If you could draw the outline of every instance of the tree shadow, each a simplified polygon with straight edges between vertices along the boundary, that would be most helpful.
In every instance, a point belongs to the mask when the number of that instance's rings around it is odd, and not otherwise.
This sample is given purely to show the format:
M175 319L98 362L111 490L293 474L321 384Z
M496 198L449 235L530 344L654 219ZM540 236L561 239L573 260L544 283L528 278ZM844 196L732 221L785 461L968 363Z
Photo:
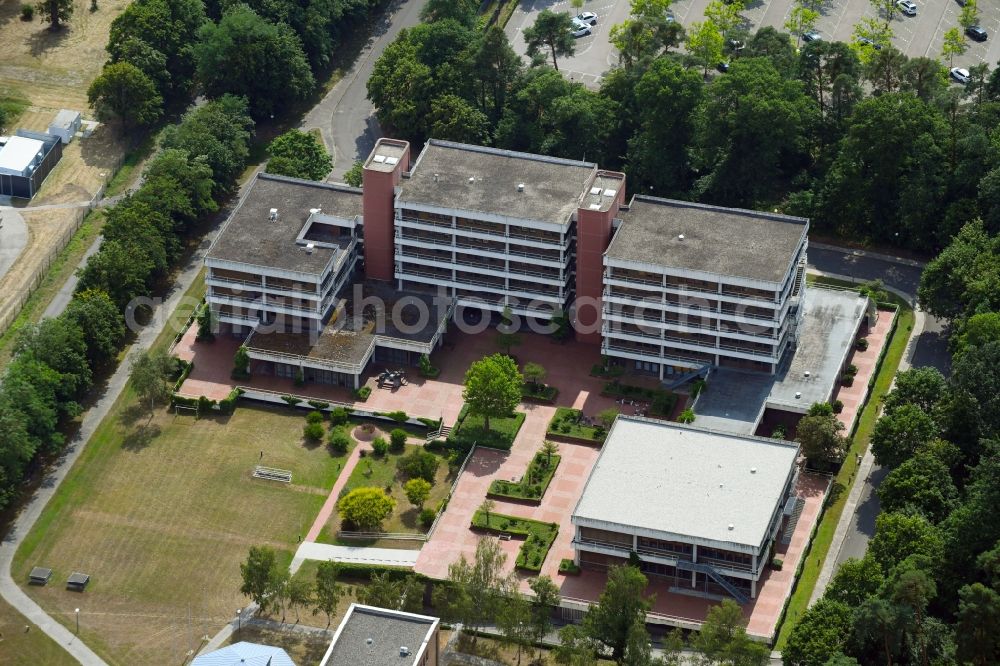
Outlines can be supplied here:
M122 411L119 417L120 423L126 427L130 427L136 424L140 417L150 416L146 405L137 402L126 406Z
M141 451L151 444L154 439L161 433L161 429L159 425L155 424L145 425L135 429L123 438L122 449L134 452Z
M42 56L48 49L57 47L69 36L70 30L70 26L64 24L59 30L55 31L45 27L33 33L28 39L29 51L32 56L37 58Z
M419 509L412 507L400 513L400 522L406 527L412 530L418 530Z

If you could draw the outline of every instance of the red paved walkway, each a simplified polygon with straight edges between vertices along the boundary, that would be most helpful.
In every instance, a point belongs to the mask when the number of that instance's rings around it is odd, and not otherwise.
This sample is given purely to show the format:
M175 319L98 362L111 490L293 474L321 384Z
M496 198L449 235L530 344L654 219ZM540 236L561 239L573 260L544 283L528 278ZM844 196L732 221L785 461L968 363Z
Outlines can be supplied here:
M848 363L853 364L858 368L858 372L851 387L841 386L833 397L842 401L844 407L838 418L849 432L867 395L869 382L874 372L881 351L887 340L893 317L892 312L884 311L879 311L876 323L864 337L868 340L869 346L867 350L861 351L855 348L853 354Z
M305 539L308 543L316 541L334 509L338 500L340 492L346 484L360 456L362 449L371 451L371 444L366 442L358 442L346 460L342 469L324 504L316 518Z

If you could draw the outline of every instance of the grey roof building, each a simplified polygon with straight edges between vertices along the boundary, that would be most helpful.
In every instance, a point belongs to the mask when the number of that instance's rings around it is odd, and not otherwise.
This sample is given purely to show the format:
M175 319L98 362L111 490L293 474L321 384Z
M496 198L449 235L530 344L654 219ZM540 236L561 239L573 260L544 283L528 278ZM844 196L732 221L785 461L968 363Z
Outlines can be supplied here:
M438 636L439 618L391 610L353 603L338 628L320 666L437 666L439 657Z
M653 575L674 576L680 588L686 583L713 583L741 601L756 595L756 584L769 561L766 554L783 524L783 517L795 507L794 487L797 476L798 444L783 441L708 431L695 427L643 418L619 416L610 430L572 517L577 563L598 568L626 560L634 551L642 561L644 570Z

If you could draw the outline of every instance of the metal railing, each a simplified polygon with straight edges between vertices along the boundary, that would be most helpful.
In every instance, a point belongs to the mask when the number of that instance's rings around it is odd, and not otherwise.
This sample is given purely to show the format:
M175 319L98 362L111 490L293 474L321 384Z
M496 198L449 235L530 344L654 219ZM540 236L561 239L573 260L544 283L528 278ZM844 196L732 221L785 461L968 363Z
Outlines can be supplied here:
M577 537L572 540L572 545L592 545L611 549L626 552L630 552L632 549L632 543L626 544L617 542L613 542L597 539L585 537Z

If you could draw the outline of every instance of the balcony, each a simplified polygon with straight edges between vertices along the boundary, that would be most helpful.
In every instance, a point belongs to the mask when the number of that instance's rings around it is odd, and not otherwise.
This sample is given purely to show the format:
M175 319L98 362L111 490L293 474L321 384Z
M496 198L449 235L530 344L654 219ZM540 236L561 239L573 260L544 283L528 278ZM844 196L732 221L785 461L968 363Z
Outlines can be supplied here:
M608 541L586 537L577 537L571 542L574 547L579 546L596 546L621 552L628 553L632 550L632 543L616 542Z

